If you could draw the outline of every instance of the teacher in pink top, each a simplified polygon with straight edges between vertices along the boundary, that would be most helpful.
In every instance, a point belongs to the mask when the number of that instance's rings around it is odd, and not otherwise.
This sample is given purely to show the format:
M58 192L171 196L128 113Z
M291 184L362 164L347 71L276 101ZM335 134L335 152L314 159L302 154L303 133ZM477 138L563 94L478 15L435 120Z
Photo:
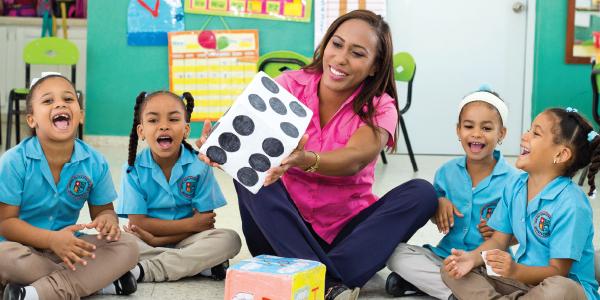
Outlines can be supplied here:
M267 254L316 260L327 266L326 299L357 299L359 290L374 274L385 266L386 261L398 244L407 241L435 212L438 201L432 185L425 180L415 179L398 186L380 198L373 194L374 170L380 151L385 147L394 147L397 133L398 111L394 99L397 95L393 76L392 41L389 26L380 16L365 10L356 10L340 17L330 26L314 56L313 62L301 70L283 73L276 80L314 112L306 133L295 151L278 167L269 169L265 186L255 195L235 182L246 243L252 255ZM206 122L202 138L196 143L201 146L210 127ZM203 160L214 165L206 156L200 156Z

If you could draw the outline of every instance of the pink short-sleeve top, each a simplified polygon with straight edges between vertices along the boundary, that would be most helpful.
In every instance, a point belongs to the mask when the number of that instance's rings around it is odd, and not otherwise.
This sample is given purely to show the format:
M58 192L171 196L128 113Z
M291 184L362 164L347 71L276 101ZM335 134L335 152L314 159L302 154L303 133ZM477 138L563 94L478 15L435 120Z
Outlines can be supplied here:
M372 187L374 180L375 159L360 171L351 176L328 176L315 173L308 173L298 168L291 168L282 177L283 183L303 218L312 225L314 231L326 242L331 243L337 235L348 222L361 211L379 199L372 191ZM322 74L301 70L285 72L275 80L314 112L306 132L309 137L304 149L319 152L326 152L344 147L356 130L360 127L366 125L353 110L352 101L360 91L361 86L347 99L324 127L320 127L318 88ZM385 93L381 96L373 99L376 112L374 119L376 126L383 128L390 134L387 145L391 147L394 143L393 139L398 120L398 114L394 99Z

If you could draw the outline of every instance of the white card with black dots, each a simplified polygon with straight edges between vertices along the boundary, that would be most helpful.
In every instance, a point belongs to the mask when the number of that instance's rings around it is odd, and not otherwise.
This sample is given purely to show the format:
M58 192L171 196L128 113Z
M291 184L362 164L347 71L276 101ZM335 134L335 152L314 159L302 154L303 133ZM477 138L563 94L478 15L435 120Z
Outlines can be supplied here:
M218 121L213 127L208 138L199 151L206 155L213 161L221 165L221 168L255 195L263 185L266 175L266 171L273 167L280 165L282 160L288 156L297 146L311 119L313 112L281 86L263 72L259 72L236 100L231 107Z

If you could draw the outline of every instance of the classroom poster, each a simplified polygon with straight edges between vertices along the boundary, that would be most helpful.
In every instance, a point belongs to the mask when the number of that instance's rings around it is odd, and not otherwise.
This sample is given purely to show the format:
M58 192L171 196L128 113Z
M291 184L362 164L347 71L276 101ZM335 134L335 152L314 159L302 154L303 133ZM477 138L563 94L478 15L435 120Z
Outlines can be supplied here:
M169 72L170 90L177 94L188 91L195 97L195 107L192 116L192 121L215 120L219 119L252 80L256 72L256 66L259 57L258 30L203 30L197 31L169 32L168 37L169 59Z
M331 23L340 16L356 9L365 9L370 10L386 18L386 0L315 0L315 15L314 38L314 45L316 49Z
M167 45L167 32L184 30L184 15L181 0L130 0L128 10L128 36L127 34L128 45L137 46L162 46Z
M190 13L204 14L237 17L258 18L265 19L289 21L310 22L310 18L312 7L312 0L184 0L185 12Z

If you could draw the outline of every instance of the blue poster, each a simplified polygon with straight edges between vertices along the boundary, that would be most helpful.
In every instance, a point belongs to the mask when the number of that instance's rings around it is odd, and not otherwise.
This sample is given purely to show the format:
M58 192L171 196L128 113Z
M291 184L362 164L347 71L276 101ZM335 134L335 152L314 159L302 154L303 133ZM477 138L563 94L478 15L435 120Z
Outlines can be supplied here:
M174 31L184 31L184 13L181 0L130 0L128 11L128 45L137 46L166 46L168 43L167 32Z

